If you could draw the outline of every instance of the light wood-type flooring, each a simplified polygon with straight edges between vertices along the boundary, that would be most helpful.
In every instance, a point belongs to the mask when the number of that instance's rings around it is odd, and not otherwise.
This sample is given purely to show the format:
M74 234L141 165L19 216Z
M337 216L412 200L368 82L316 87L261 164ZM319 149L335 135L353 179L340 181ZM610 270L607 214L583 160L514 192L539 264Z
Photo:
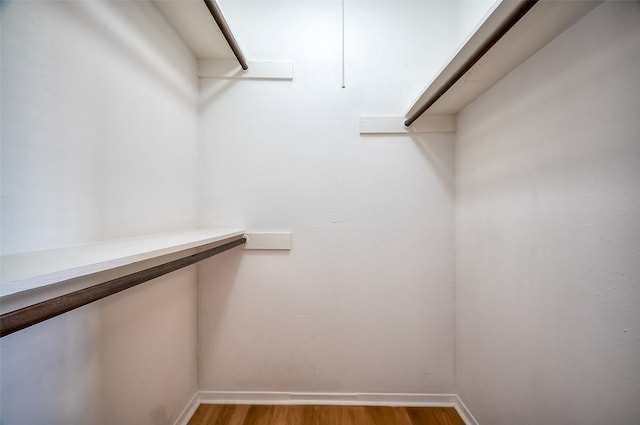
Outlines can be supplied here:
M465 425L453 407L396 407L350 406L315 406L297 405L293 406L273 405L221 405L201 404L187 425Z

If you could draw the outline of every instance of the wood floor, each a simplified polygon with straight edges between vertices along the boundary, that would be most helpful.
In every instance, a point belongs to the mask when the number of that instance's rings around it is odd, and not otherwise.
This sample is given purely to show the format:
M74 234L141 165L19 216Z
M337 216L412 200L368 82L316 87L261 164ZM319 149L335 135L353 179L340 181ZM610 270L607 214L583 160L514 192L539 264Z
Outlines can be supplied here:
M342 406L306 406L298 405L294 406L270 405L213 405L201 404L187 425L465 425L454 408L442 407L388 407Z

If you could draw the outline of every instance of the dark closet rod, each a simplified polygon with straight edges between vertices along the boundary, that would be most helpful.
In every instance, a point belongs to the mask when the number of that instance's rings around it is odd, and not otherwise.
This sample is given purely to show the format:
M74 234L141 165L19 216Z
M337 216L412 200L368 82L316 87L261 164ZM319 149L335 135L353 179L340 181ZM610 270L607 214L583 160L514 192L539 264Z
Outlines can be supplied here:
M238 246L246 243L246 239L243 235L238 238L218 246L178 259L111 280L80 290L76 291L10 312L0 315L0 337L2 337L101 299L140 284L193 264Z
M524 16L539 0L527 0L522 3L500 27L486 40L481 45L468 60L464 62L454 74L420 107L420 109L405 119L404 125L408 127L425 112L441 97L470 69Z
M246 60L233 34L232 33L216 0L204 0L204 2L218 26L237 59L243 70L248 70L248 65Z

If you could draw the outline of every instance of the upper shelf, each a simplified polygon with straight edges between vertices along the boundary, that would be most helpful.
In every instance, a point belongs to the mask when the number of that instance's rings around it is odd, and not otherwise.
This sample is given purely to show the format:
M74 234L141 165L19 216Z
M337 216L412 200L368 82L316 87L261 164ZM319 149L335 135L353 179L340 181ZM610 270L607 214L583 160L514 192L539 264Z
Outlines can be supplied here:
M198 59L234 59L234 55L224 36L209 12L203 0L153 0L153 2L165 18L182 38Z
M180 232L159 234L136 238L116 240L93 244L78 245L56 249L6 255L1 257L1 270L0 297L104 271L111 270L131 264L235 238L243 235L245 230L212 228Z
M426 111L424 115L455 115L493 85L556 37L577 22L602 1L586 0L540 0L474 65ZM517 9L527 0L503 0L493 10L486 19L467 40L451 60L433 80L404 115L409 116L416 112L435 94L439 91L497 30L503 26Z
M198 61L198 76L205 78L240 80L293 80L293 64L286 61L247 61L222 12L217 0L152 0L161 13L192 51Z

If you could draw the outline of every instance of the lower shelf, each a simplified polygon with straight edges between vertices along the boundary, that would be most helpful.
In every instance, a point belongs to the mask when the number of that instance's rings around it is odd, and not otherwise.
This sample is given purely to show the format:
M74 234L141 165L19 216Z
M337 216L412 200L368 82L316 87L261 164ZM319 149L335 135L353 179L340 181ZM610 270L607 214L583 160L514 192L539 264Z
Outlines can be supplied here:
M152 266L146 266L141 270L101 282L91 286L54 297L48 298L40 302L29 304L24 307L0 315L0 338L75 309L159 277L201 261L228 250L246 243L246 238L242 235L230 237L219 244L207 248L201 251L189 254L176 259L163 261L159 264Z
M1 297L104 271L111 270L138 262L199 247L243 235L244 229L210 228L149 235L140 237L64 247L54 249L6 255L2 255L0 268L1 272L0 291Z

